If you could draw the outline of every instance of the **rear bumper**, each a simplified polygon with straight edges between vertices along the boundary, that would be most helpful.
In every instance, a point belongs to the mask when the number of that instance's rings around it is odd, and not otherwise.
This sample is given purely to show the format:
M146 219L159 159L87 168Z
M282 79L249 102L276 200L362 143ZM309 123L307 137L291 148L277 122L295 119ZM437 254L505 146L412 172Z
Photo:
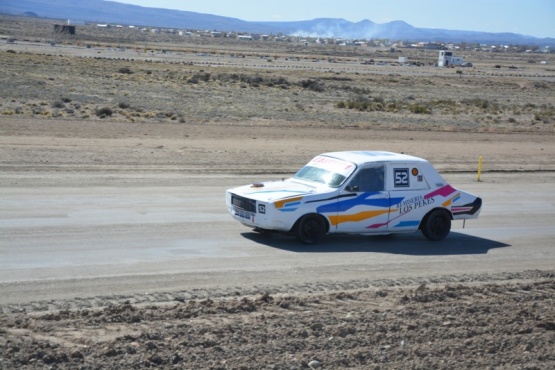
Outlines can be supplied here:
M482 199L477 196L473 202L462 205L457 205L452 207L451 210L454 220L461 219L473 219L478 218L480 212L482 208Z

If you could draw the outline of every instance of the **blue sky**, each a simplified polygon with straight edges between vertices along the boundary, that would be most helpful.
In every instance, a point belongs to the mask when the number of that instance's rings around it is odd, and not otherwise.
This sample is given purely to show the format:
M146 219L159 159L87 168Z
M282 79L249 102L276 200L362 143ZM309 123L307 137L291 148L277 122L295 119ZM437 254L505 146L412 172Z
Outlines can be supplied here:
M394 20L402 20L416 27L493 32L510 32L538 37L555 37L555 0L342 0L194 0L190 1L170 0L114 0L118 2L150 7L183 10L231 17L249 21L287 21L308 20L316 18L341 18L354 22L368 19L376 23L384 23Z

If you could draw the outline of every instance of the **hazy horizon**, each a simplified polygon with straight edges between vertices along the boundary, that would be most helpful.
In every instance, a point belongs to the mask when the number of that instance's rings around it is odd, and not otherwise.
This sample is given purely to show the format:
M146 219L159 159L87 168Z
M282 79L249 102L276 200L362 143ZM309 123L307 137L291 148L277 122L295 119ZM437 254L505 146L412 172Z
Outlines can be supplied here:
M548 37L555 38L555 0L467 0L460 2L448 2L436 0L419 0L416 7L413 0L380 1L376 0L352 0L344 2L325 0L310 0L300 1L284 0L262 4L259 0L243 0L232 2L228 0L215 0L188 2L176 0L114 0L117 2L155 8L162 8L189 11L235 18L247 21L292 21L309 20L317 18L342 18L352 22L356 22L367 19L377 23L385 23L397 20L404 21L415 27L424 28L503 33L507 32L542 38Z

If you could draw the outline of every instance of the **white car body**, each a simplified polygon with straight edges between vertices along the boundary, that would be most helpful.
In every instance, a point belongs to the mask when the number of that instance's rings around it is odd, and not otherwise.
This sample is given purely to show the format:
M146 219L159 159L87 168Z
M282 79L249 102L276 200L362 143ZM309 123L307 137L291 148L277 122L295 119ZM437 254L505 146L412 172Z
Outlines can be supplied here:
M479 197L454 188L443 179L428 161L409 155L377 151L326 152L314 158L293 177L279 181L256 183L227 190L226 195L227 208L231 216L246 226L260 230L269 230L295 234L300 241L309 244L315 243L326 233L385 234L422 231L429 240L441 240L450 232L451 220L476 219L481 211L482 201Z

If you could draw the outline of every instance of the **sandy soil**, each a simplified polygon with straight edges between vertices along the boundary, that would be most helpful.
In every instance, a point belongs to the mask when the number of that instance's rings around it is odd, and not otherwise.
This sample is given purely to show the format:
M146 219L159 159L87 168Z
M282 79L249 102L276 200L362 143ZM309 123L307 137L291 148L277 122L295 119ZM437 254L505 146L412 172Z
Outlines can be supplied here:
M555 171L552 98L555 87L551 70L531 71L524 66L520 70L500 72L485 64L462 77L437 70L405 71L344 65L312 66L304 61L294 65L247 61L241 64L209 62L186 55L120 55L103 49L86 56L86 50L49 52L10 45L0 48L1 73L0 80L0 187L95 186L126 186L125 175L133 173L134 185L179 185L179 180L166 174L178 173L193 178L202 174L289 175L317 153L336 150L368 149L404 152L427 158L442 172L476 172L479 155L484 157L484 172L511 172L536 177ZM453 276L296 285L168 292L141 296L104 296L64 301L34 301L0 307L0 368L42 369L163 368L260 369L345 368L442 368L550 369L555 367L555 271L525 271L514 273ZM374 102L372 110L339 108L338 101ZM413 104L433 109L424 115L410 111ZM88 182L81 184L82 176L64 176L71 173L88 174Z
M550 134L522 133L480 133L437 131L421 131L331 127L323 125L269 121L241 124L218 124L141 123L71 120L50 120L4 117L0 126L1 164L3 169L20 173L34 171L110 171L117 173L153 170L195 174L255 174L290 175L316 155L322 152L344 150L385 150L408 153L428 159L443 173L456 172L477 172L479 155L483 157L483 172L508 172L555 171L555 155L554 136ZM39 184L21 182L20 187Z

